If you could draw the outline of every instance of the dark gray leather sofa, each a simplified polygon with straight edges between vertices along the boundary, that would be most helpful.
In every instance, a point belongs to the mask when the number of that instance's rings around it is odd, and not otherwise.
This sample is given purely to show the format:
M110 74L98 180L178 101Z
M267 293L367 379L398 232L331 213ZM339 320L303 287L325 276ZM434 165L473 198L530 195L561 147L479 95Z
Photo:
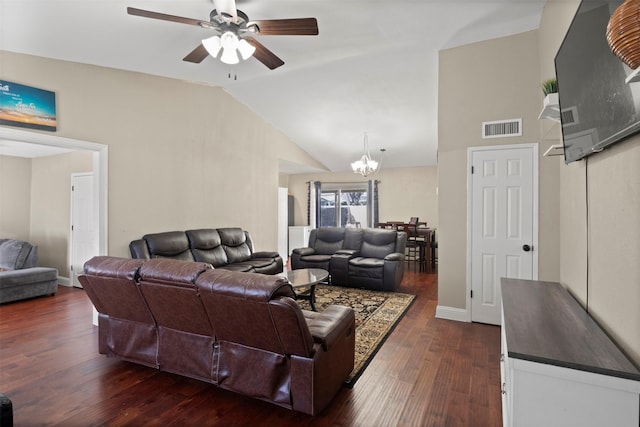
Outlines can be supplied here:
M374 290L394 291L401 281L404 273L404 254L407 237L406 233L393 230L366 228L358 229L334 227L324 227L311 230L308 247L293 249L291 257L291 263L292 269L308 268L320 268L329 271L332 285L358 287Z
M246 272L253 272L265 274L275 274L283 272L283 260L277 252L264 251L254 252L250 233L234 226L233 228L204 229L164 232L144 235L141 239L132 241L129 246L132 258L144 259L157 258L168 258L186 261L195 261L210 264L215 268Z

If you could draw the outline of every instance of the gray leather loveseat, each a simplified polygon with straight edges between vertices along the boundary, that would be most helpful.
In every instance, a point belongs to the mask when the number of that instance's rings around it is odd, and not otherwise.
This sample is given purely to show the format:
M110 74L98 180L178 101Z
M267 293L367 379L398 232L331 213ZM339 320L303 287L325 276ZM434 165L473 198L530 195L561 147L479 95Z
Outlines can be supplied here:
M404 255L407 237L406 233L393 230L366 228L359 229L334 227L324 227L311 230L308 247L293 249L291 257L291 263L292 269L308 268L320 268L329 271L332 285L358 287L374 290L394 291L400 283L404 273Z

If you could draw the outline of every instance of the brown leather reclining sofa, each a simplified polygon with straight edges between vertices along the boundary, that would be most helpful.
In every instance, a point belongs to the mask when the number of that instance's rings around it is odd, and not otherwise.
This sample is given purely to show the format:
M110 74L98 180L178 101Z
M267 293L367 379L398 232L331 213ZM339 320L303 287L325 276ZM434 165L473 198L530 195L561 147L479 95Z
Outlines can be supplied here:
M144 259L157 258L169 258L190 261L204 262L210 264L215 268L220 268L237 271L275 274L283 272L283 260L277 252L263 251L254 253L253 244L249 232L236 227L227 228L187 230L188 231L175 231L147 234L140 239L132 241L129 246L132 257Z
M354 367L355 317L351 307L331 306L321 313L302 310L294 300L295 295L291 286L281 277L211 268L211 264L165 259L129 259L99 256L88 261L80 281L99 314L99 353L208 382L229 390L310 415L317 414L332 400Z

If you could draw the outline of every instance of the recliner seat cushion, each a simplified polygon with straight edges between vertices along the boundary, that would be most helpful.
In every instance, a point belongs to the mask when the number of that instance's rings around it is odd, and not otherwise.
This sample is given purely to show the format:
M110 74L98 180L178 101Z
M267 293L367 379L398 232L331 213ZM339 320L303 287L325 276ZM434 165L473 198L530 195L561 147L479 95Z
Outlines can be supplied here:
M229 264L221 266L218 268L220 269L243 272L254 272L254 267L251 263L247 262L239 262L237 263Z
M384 260L369 258L357 257L349 260L349 275L361 277L376 278L383 279Z
M332 256L333 255L309 255L307 256L303 256L302 255L301 260L305 262L309 262L318 263L329 262Z

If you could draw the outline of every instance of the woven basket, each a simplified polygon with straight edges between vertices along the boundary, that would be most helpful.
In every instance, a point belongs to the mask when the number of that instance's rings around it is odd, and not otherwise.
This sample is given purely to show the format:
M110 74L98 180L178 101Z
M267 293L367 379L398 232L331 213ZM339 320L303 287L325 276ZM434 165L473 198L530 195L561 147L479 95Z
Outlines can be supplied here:
M618 7L612 15L607 25L606 36L607 41L613 53L624 63L634 70L640 66L640 0L626 0L623 4Z

